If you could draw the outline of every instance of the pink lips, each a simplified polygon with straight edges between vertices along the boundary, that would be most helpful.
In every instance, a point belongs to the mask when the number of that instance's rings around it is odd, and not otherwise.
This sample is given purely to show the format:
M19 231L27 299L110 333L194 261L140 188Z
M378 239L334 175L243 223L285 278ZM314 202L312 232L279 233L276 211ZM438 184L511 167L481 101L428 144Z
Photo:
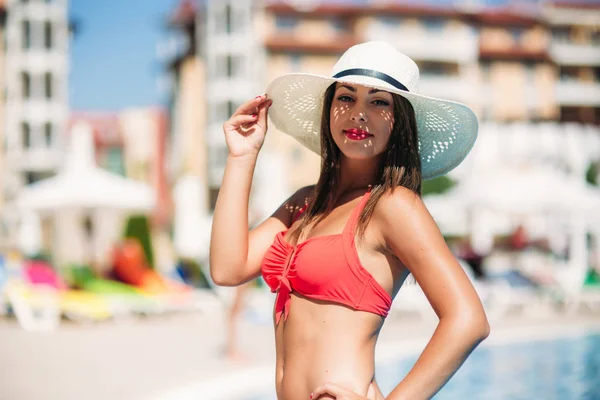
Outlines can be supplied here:
M373 135L365 131L358 129L353 129L344 130L344 133L349 139L354 140L364 140L369 138L373 136Z

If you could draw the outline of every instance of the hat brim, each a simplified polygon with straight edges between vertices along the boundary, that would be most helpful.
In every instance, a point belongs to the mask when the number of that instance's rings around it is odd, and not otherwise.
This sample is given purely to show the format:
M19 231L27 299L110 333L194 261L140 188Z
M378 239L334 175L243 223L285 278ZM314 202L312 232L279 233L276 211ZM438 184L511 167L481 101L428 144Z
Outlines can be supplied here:
M400 95L407 99L413 106L417 123L423 178L429 179L446 174L460 164L471 150L477 137L478 129L477 117L469 107L461 103L435 98L401 90L378 79L366 76L346 76L342 78L335 78L312 74L292 73L275 78L268 86L266 92L273 103L268 112L272 125L277 129L293 137L307 148L320 155L320 128L325 91L332 83L341 82L362 85Z

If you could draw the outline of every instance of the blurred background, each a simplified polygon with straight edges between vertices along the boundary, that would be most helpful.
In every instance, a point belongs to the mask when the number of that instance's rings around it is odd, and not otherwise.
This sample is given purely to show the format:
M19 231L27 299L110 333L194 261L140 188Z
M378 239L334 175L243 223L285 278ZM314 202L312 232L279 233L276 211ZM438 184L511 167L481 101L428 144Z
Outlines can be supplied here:
M479 139L463 164L446 176L425 182L422 196L445 238L478 289L492 323L491 345L479 349L437 398L533 399L600 399L600 147L600 1L486 0L406 1L381 0L151 0L0 0L0 345L0 399L78 399L133 398L274 399L271 311L274 298L260 279L239 290L214 287L207 272L211 219L228 153L221 126L240 104L264 92L269 81L283 73L302 72L329 75L336 60L348 47L367 40L386 40L416 61L420 69L419 93L468 104L480 118ZM258 224L298 188L316 182L321 160L292 139L272 128L259 158L250 201L250 223ZM380 339L378 378L385 393L400 381L435 327L435 317L417 284L401 288Z

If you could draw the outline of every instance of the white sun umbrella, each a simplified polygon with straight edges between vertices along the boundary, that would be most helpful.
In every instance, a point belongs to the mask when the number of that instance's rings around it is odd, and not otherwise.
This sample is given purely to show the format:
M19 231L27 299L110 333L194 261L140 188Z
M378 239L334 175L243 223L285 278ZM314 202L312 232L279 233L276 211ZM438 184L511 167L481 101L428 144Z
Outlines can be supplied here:
M515 168L503 167L493 171L475 175L462 184L460 189L472 204L484 206L497 211L513 213L523 213L561 211L570 212L577 209L586 214L592 214L600 212L600 191L586 184L567 177L556 171L550 169L534 168Z
M21 193L17 201L18 206L23 209L43 211L74 208L81 209L114 209L148 211L155 206L155 196L151 187L145 183L139 182L111 173L100 168L95 165L92 131L88 124L80 123L73 128L69 150L63 167L57 176L27 186Z

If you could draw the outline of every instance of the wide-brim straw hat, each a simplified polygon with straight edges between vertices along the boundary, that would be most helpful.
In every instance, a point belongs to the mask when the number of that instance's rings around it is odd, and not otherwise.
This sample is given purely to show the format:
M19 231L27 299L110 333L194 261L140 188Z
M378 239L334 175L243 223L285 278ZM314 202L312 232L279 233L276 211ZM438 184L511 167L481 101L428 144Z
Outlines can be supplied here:
M275 128L293 137L309 149L320 155L320 129L325 90L335 82L343 82L362 85L400 95L407 99L413 106L417 123L423 178L430 179L447 173L461 163L474 145L478 130L477 117L469 107L461 103L420 95L417 92L419 73L418 67L414 61L386 42L374 41L356 45L348 49L340 58L333 68L332 76L327 76L299 73L286 74L275 79L268 85L266 92L273 103L269 111L270 119Z

